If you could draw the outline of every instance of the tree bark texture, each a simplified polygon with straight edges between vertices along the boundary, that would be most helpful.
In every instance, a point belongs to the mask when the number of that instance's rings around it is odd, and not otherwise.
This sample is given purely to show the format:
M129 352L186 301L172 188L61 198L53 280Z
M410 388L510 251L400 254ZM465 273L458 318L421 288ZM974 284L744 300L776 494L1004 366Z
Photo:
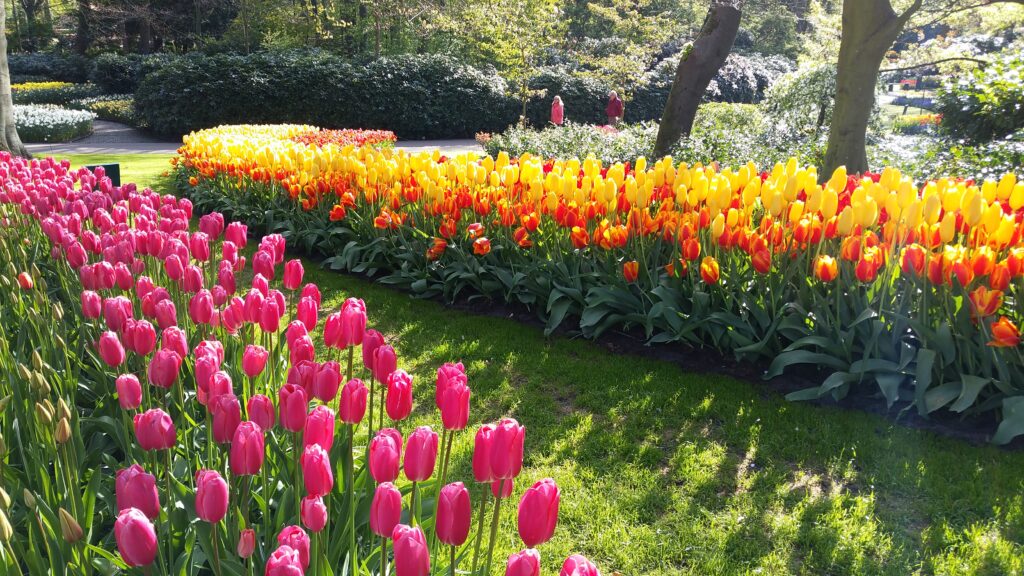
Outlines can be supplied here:
M0 150L9 152L17 156L29 157L29 153L21 141L16 129L13 113L13 104L7 54L7 41L6 34L0 34ZM0 10L0 31L6 30L6 10Z

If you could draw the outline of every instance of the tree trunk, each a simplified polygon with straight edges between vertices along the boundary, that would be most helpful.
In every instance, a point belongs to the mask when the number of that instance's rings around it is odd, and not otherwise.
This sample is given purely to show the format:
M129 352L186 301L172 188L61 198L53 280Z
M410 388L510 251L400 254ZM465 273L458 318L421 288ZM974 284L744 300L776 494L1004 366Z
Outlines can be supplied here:
M90 0L78 0L76 13L77 21L77 27L74 44L75 52L79 54L84 55L88 50L92 41L91 33L92 11Z
M835 103L823 169L818 175L826 181L837 167L844 166L851 174L868 170L866 151L866 134L874 99L878 76L882 61L909 19L920 7L922 0L917 0L902 14L896 14L889 0L843 0L842 32L837 71Z
M142 54L148 54L152 52L152 28L151 23L148 18L143 17L139 22L138 52Z
M662 156L683 136L690 133L700 103L707 87L727 58L737 34L744 0L712 0L707 16L699 33L692 45L681 57L660 124L653 156Z
M15 155L26 157L30 157L17 132L14 120L12 96L7 54L7 41L6 34L0 34L0 150L9 152ZM6 30L6 10L0 10L0 31Z

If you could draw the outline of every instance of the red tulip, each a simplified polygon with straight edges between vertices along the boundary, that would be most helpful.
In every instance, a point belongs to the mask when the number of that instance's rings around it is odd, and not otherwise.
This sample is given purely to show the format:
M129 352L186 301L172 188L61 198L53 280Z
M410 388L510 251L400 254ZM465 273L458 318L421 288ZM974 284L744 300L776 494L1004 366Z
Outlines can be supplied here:
M374 352L372 369L374 378L378 383L386 383L389 375L397 369L397 357L394 348L390 345L385 343L376 348Z
M148 566L155 560L157 549L157 540L154 526L144 513L135 508L128 508L120 512L114 526L114 532L119 552L125 563L130 567Z
M518 476L522 468L525 433L525 428L512 418L505 418L498 422L493 434L493 443L491 451L491 468L496 479L509 479Z
M472 463L474 478L478 483L491 483L495 478L491 465L491 453L493 448L493 444L495 427L493 424L484 424L477 431L474 442L474 449Z
M342 378L339 364L334 361L328 361L319 366L314 379L313 386L313 395L325 403L333 401L337 394Z
M582 555L574 554L566 559L560 572L560 576L600 576L600 573L595 565Z
M403 370L398 369L392 372L387 378L387 392L385 406L387 414L392 420L399 421L408 417L412 410L413 401L412 396L412 376Z
M268 431L273 428L275 421L275 409L272 400L266 396L261 394L257 394L250 397L247 406L247 412L248 418L259 426L263 431Z
M213 428L213 436L215 442L222 444L231 442L234 436L236 429L241 421L241 409L239 399L233 394L220 394L212 404Z
M314 533L318 533L323 530L326 525L328 518L328 512L322 497L314 496L308 496L302 499L300 507L302 525Z
M540 556L538 551L534 549L527 549L509 556L505 576L540 576Z
M385 343L384 337L377 331L373 329L369 329L364 333L362 341L362 349L361 351L364 365L367 369L372 371L374 360L374 354L377 348Z
M244 371L249 378L255 378L264 371L270 353L262 346L250 344L246 348L243 354L242 366Z
M468 425L471 392L467 385L461 382L455 382L443 391L440 403L441 418L444 428L448 430L462 430Z
M354 378L347 383L342 389L339 417L341 421L347 424L359 424L363 418L366 410L368 390L360 379Z
M134 416L134 426L137 439L141 448L147 451L173 448L176 441L176 429L170 416L159 408L155 408Z
M392 534L394 550L394 563L396 576L430 576L430 554L421 528L398 524Z
M307 494L315 496L322 496L330 492L334 484L333 473L328 453L317 443L306 446L301 457L302 474Z
M203 469L196 472L196 483L195 504L197 515L201 520L210 523L218 523L227 513L229 499L228 484L218 472L213 470Z
M240 533L236 551L238 556L244 559L249 558L253 553L255 549L255 531L250 528L244 530Z
M412 482L421 482L431 477L435 468L438 446L438 435L428 426L422 426L415 429L409 436L403 463L403 467L406 477Z
M30 290L33 288L34 284L32 277L26 272L22 272L17 275L17 281L20 288L24 290Z
M243 421L236 428L230 445L229 461L231 473L236 476L250 475L250 476L259 474L265 455L265 442L262 427L251 421Z
M504 499L510 497L514 489L514 479L508 479L506 480L495 480L491 482L491 492L495 499Z
M163 388L170 388L174 383L178 377L182 362L182 357L178 353L168 349L161 349L156 352L150 361L147 373L150 384Z
M384 428L377 432L370 444L369 451L369 467L371 475L377 483L394 482L398 476L403 444L402 436L398 430L391 428Z
M331 409L324 405L318 405L310 411L305 423L304 428L303 440L305 446L316 444L322 447L325 451L330 452L333 443L335 428L335 414Z
M392 482L383 482L377 486L371 503L369 520L371 531L375 534L384 538L390 538L395 528L400 521L402 509L402 495Z
M284 269L283 282L284 287L289 290L296 290L301 286L304 273L303 265L300 260L294 259L285 263Z
M304 570L299 552L290 546L283 545L277 548L270 556L267 561L265 569L265 576L304 576Z
M279 534L277 539L280 546L285 547L290 547L298 552L303 570L308 568L310 560L310 541L309 537L302 528L296 525L291 525L284 528Z
M442 488L437 502L436 527L437 536L440 541L451 546L461 546L465 541L469 533L472 512L469 493L465 486L462 482L454 482Z
M282 427L289 431L296 432L302 430L304 426L307 414L308 404L307 396L305 390L293 384L285 384L279 391L279 414Z
M102 313L102 299L98 293L90 290L83 290L80 296L83 316L90 319L98 319Z
M120 407L125 410L132 410L136 409L141 405L142 397L142 390L141 385L137 377L133 374L121 374L115 381L115 386L117 393Z
M98 348L101 359L110 367L116 367L122 364L125 359L125 351L116 333L112 331L106 331L100 337L98 344Z
M551 478L546 478L537 482L523 494L518 510L518 530L521 538L527 547L533 548L550 540L557 524L560 499L560 491L556 483Z
M160 510L160 505L155 476L145 472L141 465L135 464L127 468L116 471L115 492L118 511L122 511L128 508L134 508L140 510L148 517L155 520L159 516Z

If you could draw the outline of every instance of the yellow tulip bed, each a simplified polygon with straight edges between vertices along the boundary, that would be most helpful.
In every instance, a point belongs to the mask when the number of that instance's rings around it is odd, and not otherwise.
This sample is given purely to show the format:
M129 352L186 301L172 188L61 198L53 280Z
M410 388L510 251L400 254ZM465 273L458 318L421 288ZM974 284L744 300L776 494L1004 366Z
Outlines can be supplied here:
M768 167L685 165L669 157L607 166L596 160L441 154L329 143L295 137L319 130L308 125L224 126L187 135L176 162L179 185L201 211L215 210L289 237L290 242L324 258L332 268L370 275L420 296L448 299L484 297L530 308L551 331L561 326L593 338L609 330L628 330L655 343L680 342L767 364L766 378L801 364L819 370L822 385L789 395L793 400L878 393L890 407L910 407L925 415L939 410L982 414L993 420L994 441L1003 443L1024 432L1024 365L1018 328L1024 318L1019 298L1024 287L1024 183L1009 173L997 181L943 179L917 183L891 167L874 174L848 175L843 168L826 177L794 160Z

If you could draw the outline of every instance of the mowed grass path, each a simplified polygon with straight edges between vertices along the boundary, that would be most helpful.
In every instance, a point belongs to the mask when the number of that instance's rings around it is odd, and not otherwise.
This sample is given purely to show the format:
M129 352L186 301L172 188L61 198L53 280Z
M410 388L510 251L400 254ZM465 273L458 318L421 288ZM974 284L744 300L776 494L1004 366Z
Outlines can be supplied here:
M324 310L336 310L347 296L365 298L372 325L386 334L399 351L400 365L415 376L416 411L404 426L438 423L433 404L434 371L443 361L463 361L473 390L471 424L511 415L527 426L525 467L503 521L494 574L503 573L503 559L521 545L515 535L515 502L526 487L538 478L554 477L562 489L561 519L554 540L541 547L545 574L554 574L567 554L581 552L597 562L605 575L746 574L1024 574L1024 453L979 446L896 425L873 415L787 402L758 385L712 374L691 374L663 361L611 354L596 343L559 337L545 338L537 327L455 311L349 276L328 272L307 260L307 280L319 284L325 296ZM135 156L88 159L124 162L123 171L142 185L159 186L167 164L141 166ZM473 430L459 434L454 454L457 478L469 480Z

